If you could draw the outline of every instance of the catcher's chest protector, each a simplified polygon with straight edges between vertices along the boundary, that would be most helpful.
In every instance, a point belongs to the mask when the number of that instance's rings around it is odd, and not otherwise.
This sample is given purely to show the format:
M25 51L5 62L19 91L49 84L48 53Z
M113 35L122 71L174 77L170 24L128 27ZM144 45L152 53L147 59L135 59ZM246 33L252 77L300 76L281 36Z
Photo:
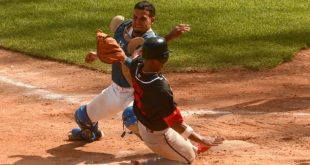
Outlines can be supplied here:
M125 28L132 23L132 20L128 20L126 21L125 21L119 26L115 32L114 37L116 40L120 45L124 51L126 55L126 56L130 56L127 49L128 43L129 42L125 40L124 35Z

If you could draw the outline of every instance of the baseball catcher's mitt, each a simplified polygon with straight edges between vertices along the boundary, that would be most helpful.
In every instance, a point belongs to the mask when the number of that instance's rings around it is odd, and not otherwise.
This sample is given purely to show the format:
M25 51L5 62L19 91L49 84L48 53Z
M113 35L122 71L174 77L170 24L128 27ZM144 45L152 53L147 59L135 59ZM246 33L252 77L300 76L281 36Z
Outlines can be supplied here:
M125 54L115 39L102 32L103 31L99 30L97 32L97 55L100 60L105 63L112 64L119 61L119 57L122 56L126 55Z

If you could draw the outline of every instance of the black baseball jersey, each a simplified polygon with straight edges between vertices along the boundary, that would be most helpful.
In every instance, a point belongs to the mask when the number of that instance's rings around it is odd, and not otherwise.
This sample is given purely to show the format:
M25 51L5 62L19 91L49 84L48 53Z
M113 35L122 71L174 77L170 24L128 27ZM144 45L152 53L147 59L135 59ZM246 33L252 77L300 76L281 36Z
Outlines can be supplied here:
M171 118L171 114L175 113L177 108L176 104L173 99L173 94L171 89L165 77L160 73L148 73L146 74L142 72L142 69L144 64L142 58L138 58L133 60L130 67L130 73L131 73L134 90L134 102L133 109L134 107L134 112L140 122L144 125L151 130L158 131L168 128L169 126L167 123L167 118ZM178 117L177 120L183 121L182 117ZM172 117L174 121L176 121L175 117Z

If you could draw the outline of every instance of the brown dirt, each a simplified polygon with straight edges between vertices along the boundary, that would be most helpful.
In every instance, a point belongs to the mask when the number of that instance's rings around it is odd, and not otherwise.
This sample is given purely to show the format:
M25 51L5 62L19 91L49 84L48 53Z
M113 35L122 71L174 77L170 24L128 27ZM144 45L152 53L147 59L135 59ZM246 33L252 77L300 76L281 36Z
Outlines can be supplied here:
M228 145L210 151L200 155L194 164L294 164L304 165L310 164L310 50L304 50L297 54L292 62L285 63L272 70L259 72L243 71L227 71L212 73L167 73L166 76L170 82L179 106L184 110L205 110L228 111L232 113L224 115L195 115L186 117L186 121L197 131L204 135L219 135L224 137L228 140L239 140L253 144L248 146L236 143L232 146ZM130 160L144 159L155 156L151 151L147 149L141 141L133 135L126 136L122 139L120 135L122 131L122 125L119 116L100 122L100 127L105 131L105 137L100 141L85 145L79 142L67 142L67 132L76 125L73 121L73 114L79 103L47 99L30 92L33 90L2 81L3 77L35 86L41 89L74 96L80 99L80 104L84 103L92 98L111 83L110 75L66 64L36 59L22 54L0 49L0 108L0 164L30 164L35 165L52 164L125 164Z

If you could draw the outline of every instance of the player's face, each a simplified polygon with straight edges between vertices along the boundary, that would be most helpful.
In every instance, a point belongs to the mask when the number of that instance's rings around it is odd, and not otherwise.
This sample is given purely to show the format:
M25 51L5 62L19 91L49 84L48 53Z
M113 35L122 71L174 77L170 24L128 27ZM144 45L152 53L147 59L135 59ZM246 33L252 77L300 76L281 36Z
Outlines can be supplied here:
M148 31L151 27L151 26L154 21L154 17L150 16L149 13L150 15L149 11L138 9L134 9L133 17L133 21L132 24L133 30L135 34L141 35Z
M153 62L154 66L157 66L155 67L159 70L162 70L164 66L164 64L168 61L166 60L154 60L154 64Z

